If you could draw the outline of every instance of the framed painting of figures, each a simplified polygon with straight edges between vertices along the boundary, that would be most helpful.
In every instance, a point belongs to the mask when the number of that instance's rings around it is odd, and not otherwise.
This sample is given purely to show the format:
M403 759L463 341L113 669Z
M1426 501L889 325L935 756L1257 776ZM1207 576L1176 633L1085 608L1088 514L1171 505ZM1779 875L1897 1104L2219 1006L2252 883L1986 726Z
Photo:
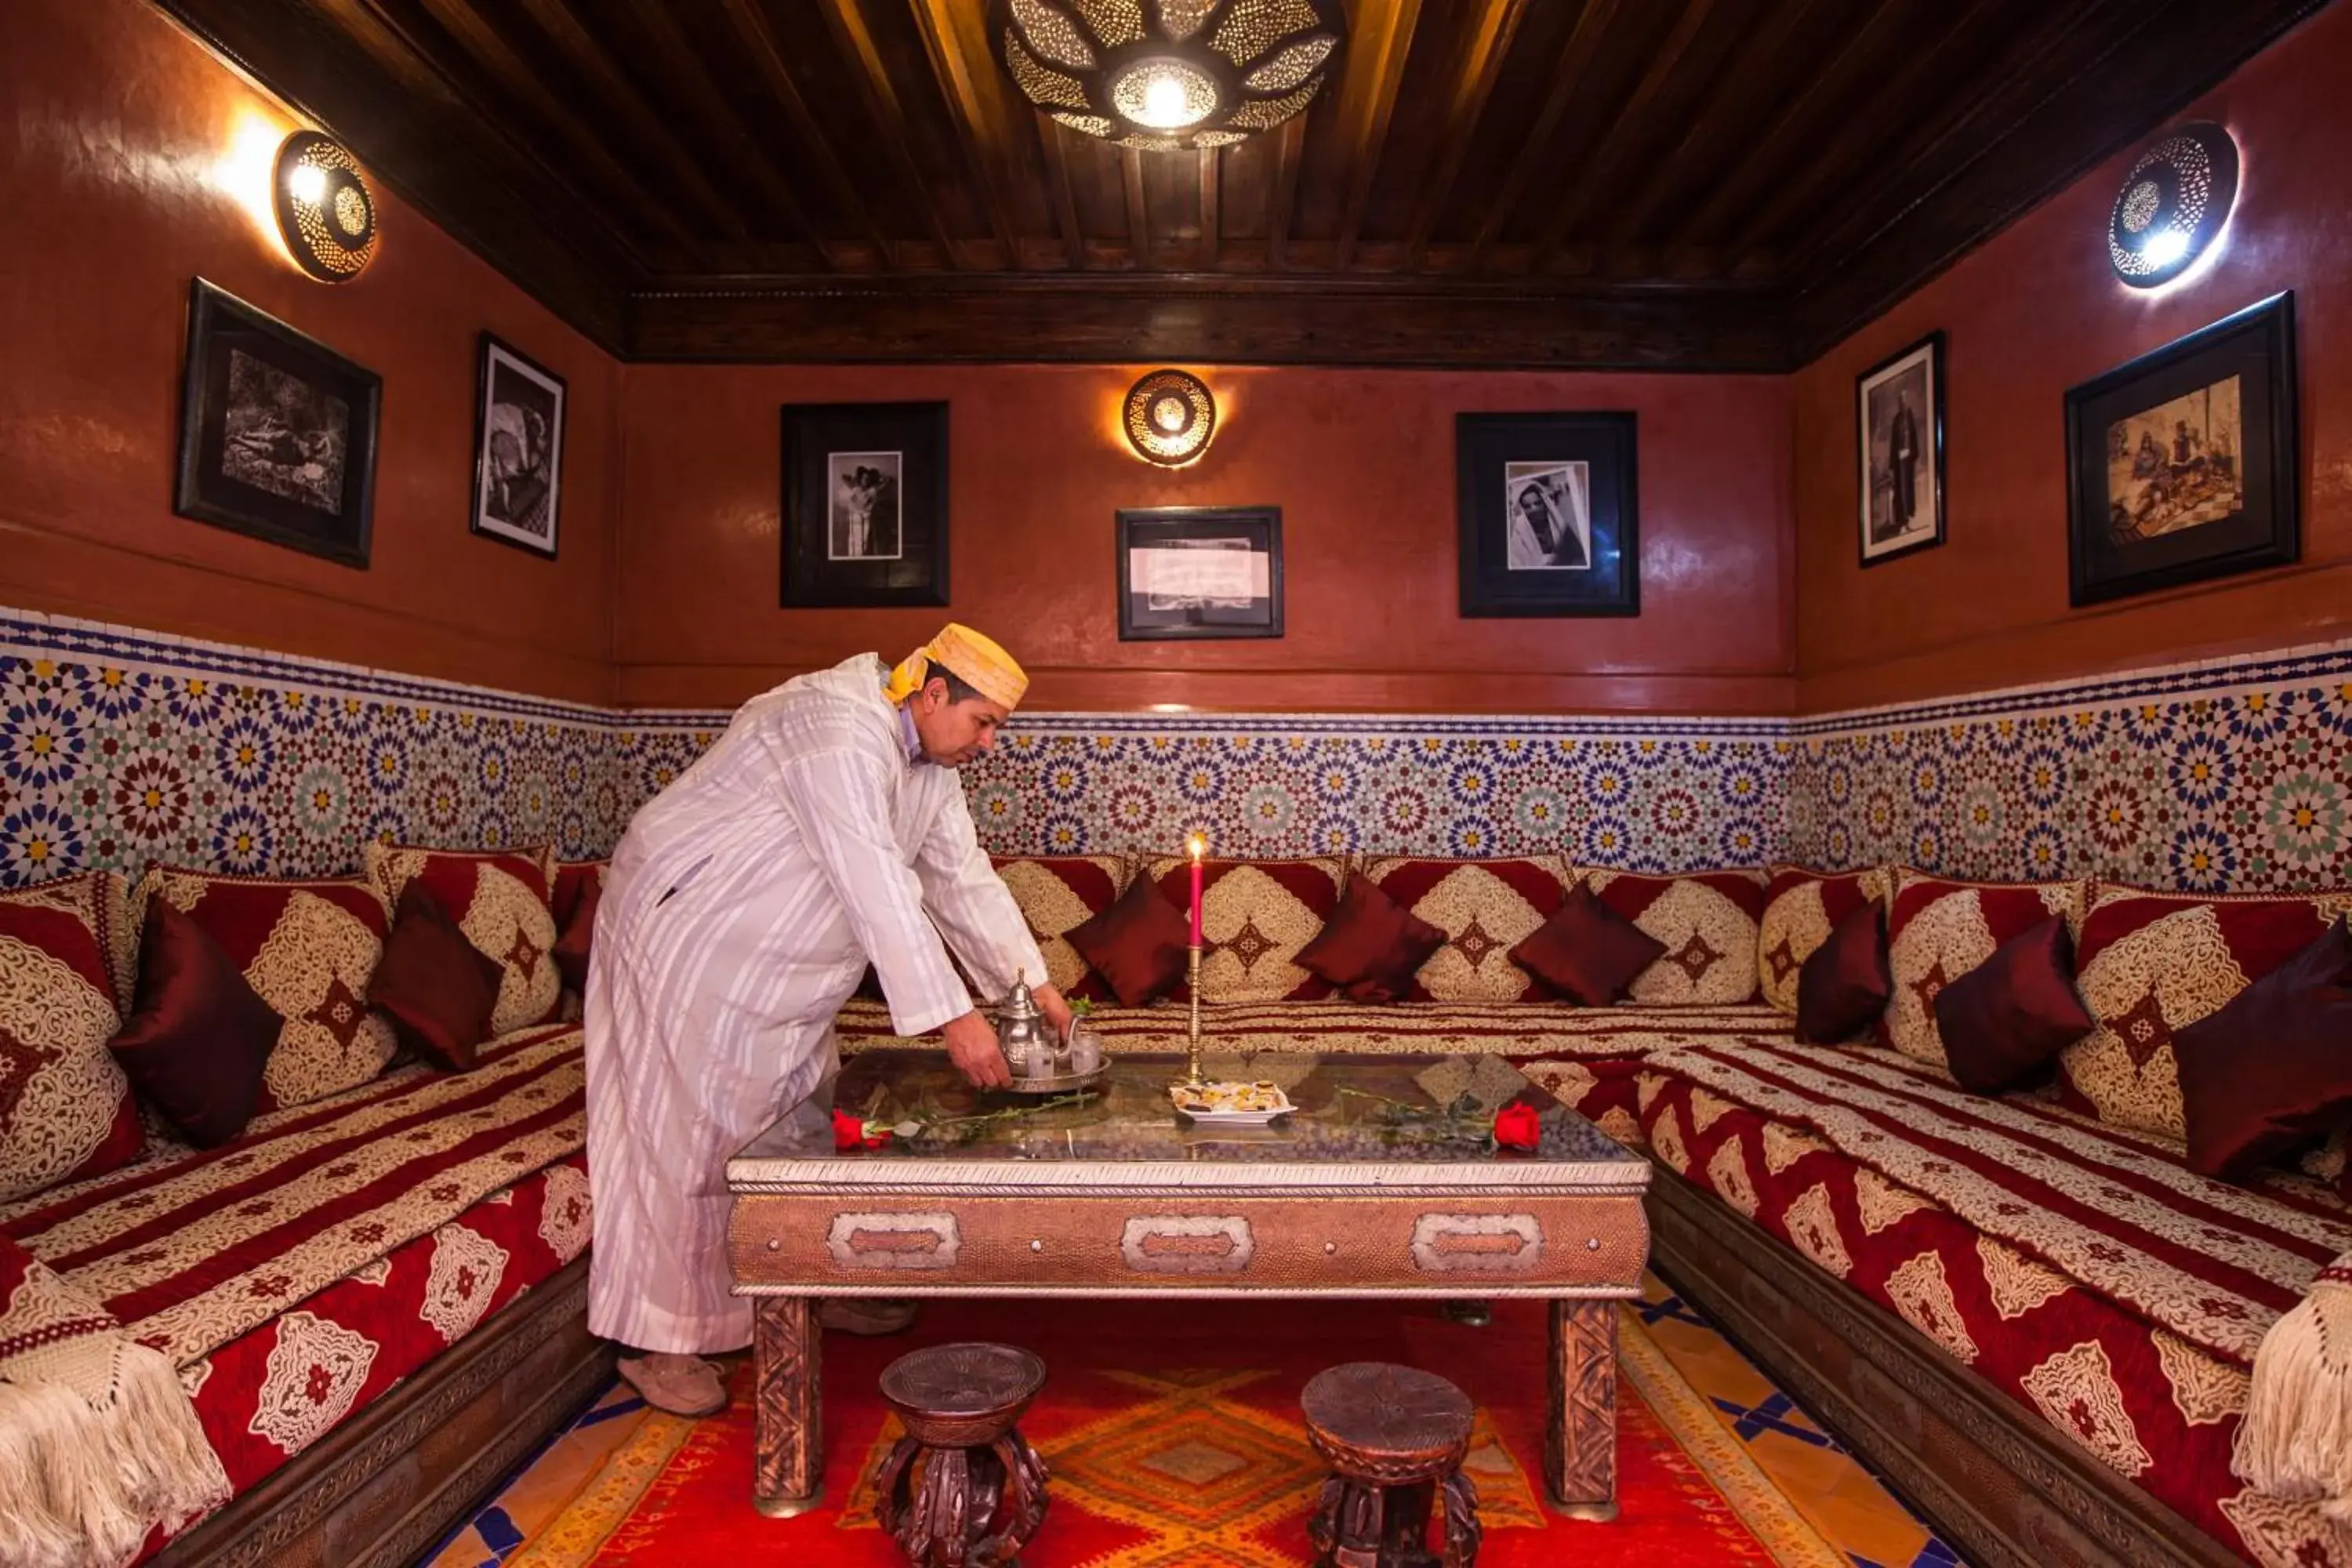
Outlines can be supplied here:
M485 331L478 345L476 455L470 531L552 559L557 555L560 490L565 425L565 380Z
M2071 604L2077 606L2295 561L2299 555L2296 384L2293 295L2283 292L2066 393Z
M173 510L180 514L364 570L369 563L381 380L376 374L200 278L192 286Z
M1460 612L1465 616L1636 616L1640 609L1635 415L1602 413L1463 414L1456 416Z
M944 402L785 405L783 412L783 547L782 604L788 607L861 607L948 605L949 405Z
M1937 331L1906 348L1856 377L1859 467L1859 561L1865 567L1944 542L1946 530L1944 335Z

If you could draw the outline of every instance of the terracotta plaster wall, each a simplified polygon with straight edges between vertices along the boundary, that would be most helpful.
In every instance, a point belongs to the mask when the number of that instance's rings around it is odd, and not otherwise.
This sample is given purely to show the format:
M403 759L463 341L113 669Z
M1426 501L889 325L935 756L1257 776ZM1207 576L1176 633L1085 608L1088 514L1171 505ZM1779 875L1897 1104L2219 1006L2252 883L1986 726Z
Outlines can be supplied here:
M2113 196L2136 149L2108 161L1793 377L1801 712L1820 712L2335 638L2352 626L2352 97L2342 86L2352 63L2352 6L2326 8L2178 118L2214 118L2230 128L2242 153L2242 190L2219 258L2160 293L2132 290L2112 275L2103 240ZM2294 290L2299 338L2303 556L2300 564L2079 610L2069 609L2063 399L2065 389L2287 288ZM1948 543L1864 570L1856 563L1854 376L1935 328L1948 333Z
M1174 703L1204 710L1787 713L1791 702L1793 621L1786 387L1781 378L1393 372L1196 366L1221 400L1222 424L1207 454L1190 468L1163 471L1134 457L1117 432L1116 408L1140 367L631 367L627 374L625 470L615 632L619 700L628 706L728 706L793 673L871 648L894 658L954 617L1003 638L1033 671L1032 707L1118 713ZM1643 615L1637 619L1462 619L1457 612L1454 416L1458 411L1633 409L1639 416ZM834 611L780 609L780 407L783 403L945 399L951 405L951 605L943 610ZM1280 640L1123 644L1116 636L1114 513L1123 506L1278 504L1286 552L1286 636Z
M609 584L619 457L620 366L376 182L384 243L370 270L336 287L308 280L238 198L236 153L268 150L299 122L141 0L5 0L0 21L0 603L572 700L610 699ZM173 515L172 506L189 282L199 274L383 376L372 566L361 572ZM568 379L560 559L554 563L467 531L478 333L486 327Z

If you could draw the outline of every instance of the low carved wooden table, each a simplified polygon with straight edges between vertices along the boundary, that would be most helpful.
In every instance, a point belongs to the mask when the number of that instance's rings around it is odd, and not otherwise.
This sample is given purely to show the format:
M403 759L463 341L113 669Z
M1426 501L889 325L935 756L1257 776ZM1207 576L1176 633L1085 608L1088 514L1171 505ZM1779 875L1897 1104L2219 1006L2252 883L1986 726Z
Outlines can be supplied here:
M1492 1058L1260 1056L1249 1061L1208 1059L1209 1076L1276 1079L1298 1109L1269 1128L1211 1130L1177 1116L1163 1088L1181 1068L1171 1058L1124 1057L1088 1102L967 1128L961 1139L927 1138L845 1152L834 1149L831 1110L926 1107L951 1112L1011 1103L968 1089L941 1051L866 1051L728 1163L734 1291L755 1299L755 1505L770 1515L797 1514L818 1501L823 1468L818 1301L825 1298L1002 1296L1396 1299L1538 1298L1550 1300L1546 1479L1553 1506L1576 1517L1615 1515L1615 1301L1636 1296L1648 1251L1645 1163ZM1516 1092L1541 1113L1538 1148L1505 1152L1396 1123L1395 1105L1494 1104Z

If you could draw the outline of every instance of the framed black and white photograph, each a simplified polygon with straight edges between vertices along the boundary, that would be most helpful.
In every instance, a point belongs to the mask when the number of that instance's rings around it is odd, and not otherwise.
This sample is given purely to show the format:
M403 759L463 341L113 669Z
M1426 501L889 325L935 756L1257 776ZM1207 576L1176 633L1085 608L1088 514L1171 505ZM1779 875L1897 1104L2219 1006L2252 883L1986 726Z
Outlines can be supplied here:
M1900 351L1856 377L1856 409L1859 463L1858 561L1865 567L1943 542L1946 537L1944 334L1937 331Z
M2296 374L2292 294L2282 293L2071 390L2065 395L2071 604L2082 605L2293 562L2299 557Z
M369 564L373 492L381 395L380 376L199 278L192 288L173 510L177 513L363 569Z
M947 605L948 592L948 403L788 405L783 409L783 529L782 602L784 605L839 607Z
M1467 616L1630 616L1640 613L1635 416L1629 412L1457 415L1461 614Z
M1120 510L1117 514L1118 634L1122 641L1283 637L1283 576L1280 509L1269 506Z
M471 531L551 558L557 556L566 390L564 380L487 331L481 334L478 351L477 421Z

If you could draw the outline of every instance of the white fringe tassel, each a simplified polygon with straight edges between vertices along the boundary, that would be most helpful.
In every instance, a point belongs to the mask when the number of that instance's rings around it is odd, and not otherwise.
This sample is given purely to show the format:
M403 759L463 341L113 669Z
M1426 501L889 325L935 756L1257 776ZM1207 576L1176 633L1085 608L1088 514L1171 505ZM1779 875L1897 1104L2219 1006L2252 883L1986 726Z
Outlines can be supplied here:
M2238 1432L2232 1460L2234 1474L2263 1491L2291 1500L2318 1500L2323 1514L2338 1524L2352 1525L2352 1253L2325 1269L2305 1300L2273 1326L2263 1341L2255 1360L2248 1413Z
M120 1568L136 1557L153 1527L171 1531L228 1500L228 1479L169 1360L153 1349L125 1341L115 1347L113 1374L106 1403L98 1406L68 1384L47 1382L0 1383L0 1563L21 1568Z

